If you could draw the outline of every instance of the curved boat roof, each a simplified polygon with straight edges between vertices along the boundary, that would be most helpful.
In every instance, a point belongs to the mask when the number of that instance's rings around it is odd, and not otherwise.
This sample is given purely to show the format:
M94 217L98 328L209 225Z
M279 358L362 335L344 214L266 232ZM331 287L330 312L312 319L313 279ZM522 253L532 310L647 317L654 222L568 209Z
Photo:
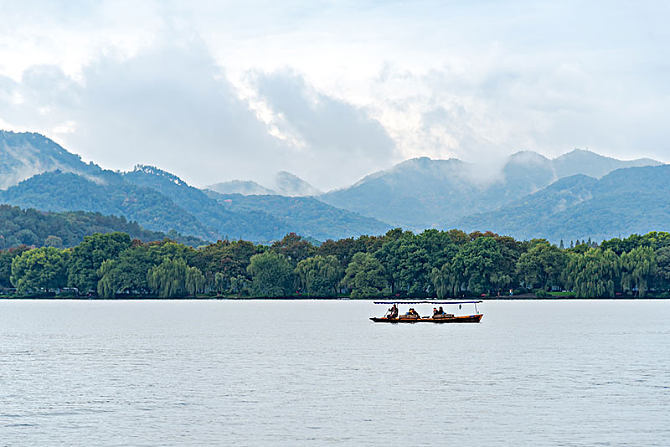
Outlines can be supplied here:
M482 303L481 299L476 301L375 301L374 304L471 304Z

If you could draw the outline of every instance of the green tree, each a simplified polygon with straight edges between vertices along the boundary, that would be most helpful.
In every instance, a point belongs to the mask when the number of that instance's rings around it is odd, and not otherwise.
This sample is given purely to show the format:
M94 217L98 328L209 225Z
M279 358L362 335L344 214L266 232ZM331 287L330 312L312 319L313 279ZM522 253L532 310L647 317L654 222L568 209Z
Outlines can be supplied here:
M80 293L97 290L97 285L100 278L99 274L99 270L102 264L105 260L114 259L123 251L130 247L131 240L128 234L116 232L116 233L101 234L99 233L85 237L82 243L72 249L68 269L68 285L77 288Z
M149 251L149 247L140 243L133 246L124 251L115 259L109 259L103 262L98 272L99 280L97 286L98 295L109 298L113 297L117 294L135 294L140 295L150 293L150 289L147 280L147 272L158 263Z
M666 289L670 288L670 246L666 246L661 248L657 250L655 254L657 265L657 272L656 279L658 284L660 288Z
M189 268L185 260L181 258L171 258L166 256L160 264L150 269L147 273L147 282L150 288L160 297L178 297L185 296L188 291L187 284L187 276Z
M583 253L571 253L565 272L565 277L566 285L579 297L583 298L606 297L611 297L615 296L617 286L621 281L621 259L610 249L603 250L600 248L589 248Z
M44 246L58 248L63 248L63 242L62 238L53 235L49 235L45 240L44 242Z
M22 245L6 250L0 251L0 287L8 288L12 287L11 278L11 268L13 259L19 256L24 252L29 250L29 247Z
M308 241L295 233L289 233L280 240L271 245L270 250L275 253L281 254L295 266L302 260L314 255L316 248Z
M443 264L440 268L434 267L431 273L431 278L437 297L441 299L448 296L458 296L461 291L463 280L462 271L455 267L449 262Z
M196 267L188 267L186 271L185 283L185 287L188 292L189 293L194 296L204 291L205 283L205 277L200 270Z
M346 269L345 276L342 281L342 284L351 290L351 297L355 298L376 297L389 292L386 276L383 265L376 257L369 253L356 253L348 267Z
M12 262L11 271L11 282L17 289L18 293L23 294L44 290L51 291L65 287L67 279L67 252L51 247L44 247L23 252L20 256L14 258Z
M410 232L406 232L384 244L375 254L382 264L393 293L399 292L408 296L426 294L431 288L430 276L430 259L428 251L418 244L418 238Z
M462 246L450 265L451 271L460 271L467 290L479 294L507 287L512 281L512 270L508 267L509 261L503 256L503 250L494 237L490 236L478 236L471 242Z
M196 251L189 264L199 268L206 278L206 285L222 294L230 289L232 279L241 276L249 279L247 271L251 256L258 253L258 248L250 242L244 241L219 241L215 244L211 244Z
M267 252L252 256L247 270L251 277L250 291L253 296L260 297L277 297L292 295L293 275L293 268L287 258L282 254L271 252Z
M306 259L299 262L294 272L299 276L301 286L308 295L315 296L335 296L337 293L337 286L343 276L343 270L338 260L335 256L331 255L325 257L317 255Z
M524 283L527 288L548 288L552 286L563 286L561 279L563 272L567 264L568 257L564 251L545 240L536 240L531 249L521 255L516 265L516 271Z
M645 297L647 291L657 272L658 267L654 250L649 246L641 246L621 255L622 277L622 286L624 290L632 290L637 288L639 298Z

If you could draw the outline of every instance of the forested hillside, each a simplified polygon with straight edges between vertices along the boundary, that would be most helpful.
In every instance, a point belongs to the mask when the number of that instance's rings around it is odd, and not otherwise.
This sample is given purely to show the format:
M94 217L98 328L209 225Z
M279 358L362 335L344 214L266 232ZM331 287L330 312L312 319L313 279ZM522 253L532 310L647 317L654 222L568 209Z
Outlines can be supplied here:
M37 175L5 191L0 191L0 202L27 208L33 208L46 211L82 211L97 212L107 215L125 216L129 220L136 221L149 230L167 232L171 230L209 240L218 239L218 235L200 223L197 219L171 200L153 189L135 185L127 182L118 174L108 171L94 181L75 174L56 171Z
M608 174L600 180L582 175L565 178L540 191L493 212L472 215L459 221L456 225L469 231L486 229L524 239L539 235L554 241L591 238L598 241L632 233L644 234L655 229L670 230L670 165L621 169Z
M123 232L128 234L133 239L138 239L146 242L162 240L166 238L191 246L197 246L205 244L203 240L193 237L183 236L175 232L167 233L150 231L143 228L136 222L128 221L123 217L106 216L99 213L85 212L69 212L57 213L43 212L32 209L24 210L18 207L4 205L0 205L0 249L6 249L22 245L35 246L72 247L82 242L85 236L100 233Z
M366 216L374 217L390 224L418 230L426 228L448 228L456 226L464 216L491 211L544 188L561 178L577 174L585 174L599 178L615 169L640 166L656 166L658 162L648 159L626 161L618 160L582 150L575 150L555 159L549 159L535 152L519 152L509 157L501 169L484 163L467 163L457 159L435 160L425 157L408 160L397 165L390 169L371 174L352 186L320 195L319 199L334 206L357 212Z
M78 156L67 151L62 147L50 139L36 133L19 133L0 130L0 190L14 185L34 175L49 171L60 170L64 172L73 172L83 175L98 175L102 169L93 163L85 164Z
M309 235L318 240L334 239L365 234L376 235L385 233L391 226L377 220L331 206L311 197L290 197L275 195L259 195L219 194L209 190L208 195L227 209L237 212L262 212L267 213L283 222L286 228L290 227L293 232Z

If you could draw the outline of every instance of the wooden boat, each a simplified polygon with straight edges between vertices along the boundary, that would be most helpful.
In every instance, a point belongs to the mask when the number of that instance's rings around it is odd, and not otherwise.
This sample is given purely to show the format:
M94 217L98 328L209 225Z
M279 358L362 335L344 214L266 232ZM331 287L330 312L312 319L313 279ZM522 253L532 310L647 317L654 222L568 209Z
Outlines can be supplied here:
M382 317L371 317L370 320L376 323L469 323L479 323L484 315L477 310L477 304L483 301L419 301L415 302L401 301L381 301L374 304L391 304L396 306L401 305L417 304L448 305L459 305L459 309L464 304L473 304L475 313L467 315L456 315L448 313L436 314L438 315L420 317L415 311L413 315L401 315L393 316L388 314Z

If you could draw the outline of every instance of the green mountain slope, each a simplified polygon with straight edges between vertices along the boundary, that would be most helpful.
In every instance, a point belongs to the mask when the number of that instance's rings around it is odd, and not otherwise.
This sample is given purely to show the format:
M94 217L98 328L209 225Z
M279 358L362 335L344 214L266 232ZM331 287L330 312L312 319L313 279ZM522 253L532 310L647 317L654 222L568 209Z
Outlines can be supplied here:
M455 225L467 231L486 229L520 238L544 237L553 241L583 239L601 240L635 233L642 234L652 231L665 231L670 229L670 164L661 166L619 169L599 179L580 175L562 179L542 190L492 212L480 213L462 219Z
M85 236L97 233L123 232L129 234L134 239L139 239L146 242L169 238L186 245L197 246L204 244L203 240L174 233L165 234L144 229L137 222L127 221L124 217L106 216L99 213L79 212L51 213L5 205L0 205L0 250L24 244L38 246L51 245L59 247L71 247L80 243Z
M552 160L534 152L520 152L510 156L501 170L455 160L433 160L425 157L405 161L388 170L369 175L351 187L326 193L317 198L334 206L350 210L397 225L415 229L453 227L462 218L474 213L491 211L541 189L561 178L579 173L600 177L616 169L636 166L659 165L657 161L646 159L623 161L603 156L588 151L576 150Z
M248 240L265 242L279 239L292 230L288 224L261 210L231 210L223 206L202 191L189 185L178 177L152 166L137 166L134 171L123 174L123 178L130 183L145 188L153 189L171 200L196 218L200 222L220 235L228 238L237 239L242 238Z
M216 240L216 234L201 223L194 217L165 196L150 188L142 187L126 182L119 174L107 171L93 181L75 174L55 171L34 176L4 191L0 191L0 202L22 207L56 212L73 211L82 211L97 212L108 215L123 216L130 220L136 221L149 230L167 232L171 230L209 240Z
M59 170L65 172L72 172L87 176L100 175L101 168L93 164L87 164L81 161L80 157L69 152L48 138L36 133L18 133L0 130L0 189L5 189L37 174L50 171Z
M260 195L220 194L208 190L208 195L230 210L237 212L256 212L262 210L283 222L292 232L313 237L319 240L337 239L366 234L371 235L384 234L391 226L377 220L331 206L311 197L289 197L274 195Z

